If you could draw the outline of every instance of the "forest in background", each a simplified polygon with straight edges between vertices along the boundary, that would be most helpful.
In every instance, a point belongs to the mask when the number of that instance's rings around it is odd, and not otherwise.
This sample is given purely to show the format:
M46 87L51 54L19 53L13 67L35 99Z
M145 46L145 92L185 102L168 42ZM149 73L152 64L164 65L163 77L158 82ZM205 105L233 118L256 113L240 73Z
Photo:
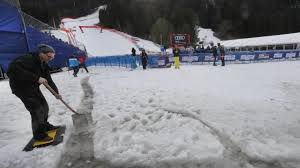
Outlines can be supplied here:
M138 37L151 40L159 43L162 36L164 45L168 40L168 33L187 33L191 34L192 40L197 42L195 26L200 26L204 28L210 28L214 31L216 36L223 40L230 39L289 33L300 32L300 0L87 0L83 1L79 0L21 0L20 3L23 11L44 22L52 26L59 25L60 20L65 17L76 18L90 13L96 8L101 5L107 5L106 10L99 11L99 16L102 26L116 29Z

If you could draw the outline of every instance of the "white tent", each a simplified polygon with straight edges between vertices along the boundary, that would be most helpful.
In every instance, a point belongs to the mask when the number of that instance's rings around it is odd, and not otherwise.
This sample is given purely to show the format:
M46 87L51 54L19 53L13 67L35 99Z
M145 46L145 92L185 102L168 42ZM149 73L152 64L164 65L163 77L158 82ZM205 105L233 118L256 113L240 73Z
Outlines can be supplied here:
M290 34L286 34L270 36L255 37L251 38L238 39L222 41L221 43L227 48L232 48L251 47L270 46L287 45L291 45L298 48L300 47L300 33L292 33Z

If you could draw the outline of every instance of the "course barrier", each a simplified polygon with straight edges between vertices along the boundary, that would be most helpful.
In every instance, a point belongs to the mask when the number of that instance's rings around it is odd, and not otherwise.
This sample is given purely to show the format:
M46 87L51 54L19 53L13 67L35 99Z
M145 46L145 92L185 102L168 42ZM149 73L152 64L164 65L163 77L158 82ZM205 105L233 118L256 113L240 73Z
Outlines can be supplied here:
M237 52L230 52L226 53L225 58L225 62L230 63L243 63L260 62L273 61L292 60L296 60L300 58L300 50L282 50L280 51L257 51L249 52L251 51ZM89 57L86 63L89 66L95 65L96 66L117 66L121 67L132 68L132 63L137 63L138 66L141 65L141 60L139 56L124 55L122 56L117 56L95 57ZM214 58L212 53L191 53L189 54L182 54L180 57L180 62L190 64L203 64L213 62ZM174 61L173 55L148 55L148 67L153 68L167 67L171 65ZM221 57L217 57L217 61L219 61Z

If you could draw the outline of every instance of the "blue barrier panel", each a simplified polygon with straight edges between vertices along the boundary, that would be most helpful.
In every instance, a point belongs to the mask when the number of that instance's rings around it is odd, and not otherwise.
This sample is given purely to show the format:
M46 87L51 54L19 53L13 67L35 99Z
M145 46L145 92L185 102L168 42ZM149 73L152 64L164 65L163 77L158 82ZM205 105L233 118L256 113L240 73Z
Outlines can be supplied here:
M291 52L286 52L285 54L285 58L287 58L287 59L299 57L299 51L297 52L293 52L289 51Z
M256 52L251 51L231 52L226 53L225 57L225 61L230 62L238 62L267 61L283 59L294 59L300 57L300 50L286 50L284 51L254 51ZM137 66L141 66L141 60L139 56L133 57L129 55L123 56L117 56L95 57L90 57L86 62L87 66L97 65L104 66L117 66L121 67L132 68L133 62L137 62ZM182 54L180 58L180 62L190 63L194 63L198 62L200 63L209 62L213 62L214 58L212 53L195 53L192 55ZM148 55L148 66L152 68L166 67L174 62L172 55L164 56ZM217 56L217 61L221 60Z
M280 52L276 52L272 54L272 58L275 59L283 59L285 55L284 53Z
M255 53L242 53L238 55L237 56L237 60L244 61L254 61L255 59Z
M158 66L158 57L156 56L148 56L148 66L152 68L157 68Z

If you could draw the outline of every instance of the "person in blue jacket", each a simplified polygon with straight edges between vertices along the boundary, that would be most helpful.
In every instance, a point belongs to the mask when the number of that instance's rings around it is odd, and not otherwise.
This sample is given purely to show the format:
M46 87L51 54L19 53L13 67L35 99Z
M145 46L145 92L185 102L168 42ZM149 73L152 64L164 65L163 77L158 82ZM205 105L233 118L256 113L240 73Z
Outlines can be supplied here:
M77 77L77 75L79 71L79 63L77 59L74 54L72 55L71 56L68 60L69 64L69 66L72 70L73 68L73 76L76 77Z

